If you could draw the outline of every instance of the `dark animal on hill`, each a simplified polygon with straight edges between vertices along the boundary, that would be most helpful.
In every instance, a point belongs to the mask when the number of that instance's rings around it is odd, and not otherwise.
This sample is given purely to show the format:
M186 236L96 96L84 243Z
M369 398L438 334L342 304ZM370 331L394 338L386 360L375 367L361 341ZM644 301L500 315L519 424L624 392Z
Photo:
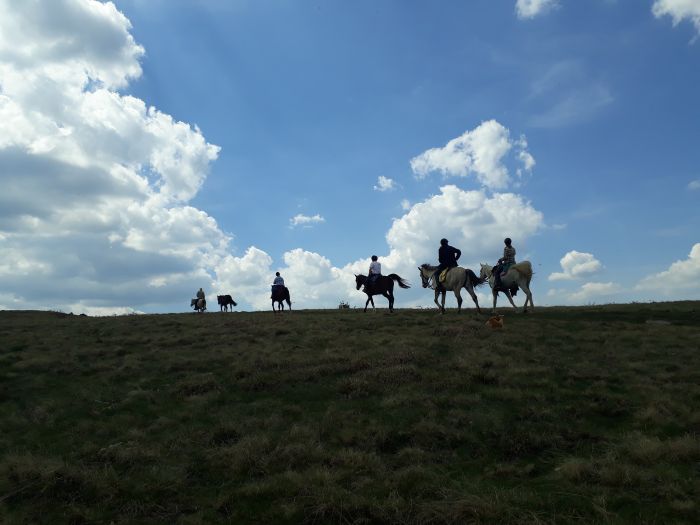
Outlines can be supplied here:
M272 307L273 311L279 311L284 310L284 306L283 302L287 302L290 312L291 310L291 302L289 290L286 286L274 286L271 295L272 303ZM275 303L277 303L277 308L275 308Z
M231 295L217 295L217 301L220 307L220 311L228 311L229 306L231 307L231 311L233 311L233 307L237 306L237 303L233 299Z
M369 302L375 308L374 302L372 296L375 295L381 295L387 298L389 302L389 311L393 312L394 299L393 290L395 281L401 288L410 288L410 285L402 278L396 274L390 274L386 276L380 276L372 283L363 290L368 296L364 310L366 313ZM359 290L361 286L365 285L368 279L366 275L355 275L356 281L356 289Z

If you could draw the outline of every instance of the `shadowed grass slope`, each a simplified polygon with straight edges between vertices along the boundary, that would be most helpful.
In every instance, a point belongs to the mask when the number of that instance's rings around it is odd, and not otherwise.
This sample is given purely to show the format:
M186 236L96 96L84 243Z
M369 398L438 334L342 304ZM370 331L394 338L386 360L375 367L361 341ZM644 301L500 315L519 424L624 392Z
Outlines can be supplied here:
M0 312L0 523L515 523L698 523L700 517L700 302L541 309L531 316L506 313L504 329L492 331L473 311L443 316L424 310L366 313L354 310L265 313L151 315L97 318L42 312Z

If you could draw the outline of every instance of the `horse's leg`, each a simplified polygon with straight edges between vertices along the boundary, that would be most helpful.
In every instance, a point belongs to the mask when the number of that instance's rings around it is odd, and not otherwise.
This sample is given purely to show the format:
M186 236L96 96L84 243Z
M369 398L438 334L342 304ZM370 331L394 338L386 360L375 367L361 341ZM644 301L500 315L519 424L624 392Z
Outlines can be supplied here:
M370 302L372 300L370 295L368 293L367 295L368 297L364 308L364 312L368 311L367 310L368 305ZM373 306L374 308L374 305L372 301Z
M441 309L440 304L438 301L438 298L440 293L438 289L435 289L434 297L434 301L439 310Z
M445 312L445 304L446 294L446 290L444 290L440 293L442 294L441 299L441 313L444 314Z
M512 298L512 296L509 289L508 289L504 292L506 295L506 296L513 307L513 308L517 310L517 307L514 302Z
M534 304L532 298L532 294L527 283L523 282L524 283L519 283L519 285L521 289L526 295L526 300L523 309L524 312L527 312L527 308L528 302L529 302L531 309L534 310Z
M386 298L388 299L389 304L389 308L390 312L393 312L393 306L394 300L393 295L394 294L390 295L390 292L383 292L382 295Z
M458 306L458 313L462 312L461 311L462 299L460 289L457 289L453 291L456 298Z
M471 284L465 286L468 292L476 306L478 313L482 313L481 312L478 302L478 299Z
M498 295L498 291L494 289L492 289L493 300L493 304L492 313L495 314L496 312L497 299Z

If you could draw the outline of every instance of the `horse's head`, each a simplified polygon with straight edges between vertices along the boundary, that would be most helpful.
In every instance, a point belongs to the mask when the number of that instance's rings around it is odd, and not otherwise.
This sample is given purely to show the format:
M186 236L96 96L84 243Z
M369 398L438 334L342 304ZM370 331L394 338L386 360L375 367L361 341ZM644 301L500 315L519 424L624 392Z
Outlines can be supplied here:
M359 275L355 274L356 284L356 290L359 290L364 283L366 279L366 276L362 275Z
M427 288L429 285L429 280L431 276L431 272L432 273L427 264L424 264L419 267L418 267L420 274L423 288Z
M492 273L492 267L487 264L480 263L480 268L481 266L480 273L480 278L483 280L488 279L491 277Z

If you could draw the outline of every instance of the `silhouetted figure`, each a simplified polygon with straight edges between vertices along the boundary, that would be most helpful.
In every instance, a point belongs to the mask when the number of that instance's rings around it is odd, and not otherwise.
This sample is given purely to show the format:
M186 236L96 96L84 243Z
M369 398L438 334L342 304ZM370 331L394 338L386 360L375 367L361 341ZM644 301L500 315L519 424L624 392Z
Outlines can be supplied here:
M446 269L453 268L458 266L458 260L461 255L461 250L454 247L450 246L447 239L443 238L440 242L440 247L438 253L438 261L439 263L438 268L434 275L436 287L440 287L439 277L442 271Z
M496 290L502 288L501 276L507 274L507 273L511 266L515 264L515 259L516 251L514 247L512 247L512 242L510 238L506 238L504 241L505 246L504 248L503 257L499 259L497 265L494 266L493 271L495 286Z

